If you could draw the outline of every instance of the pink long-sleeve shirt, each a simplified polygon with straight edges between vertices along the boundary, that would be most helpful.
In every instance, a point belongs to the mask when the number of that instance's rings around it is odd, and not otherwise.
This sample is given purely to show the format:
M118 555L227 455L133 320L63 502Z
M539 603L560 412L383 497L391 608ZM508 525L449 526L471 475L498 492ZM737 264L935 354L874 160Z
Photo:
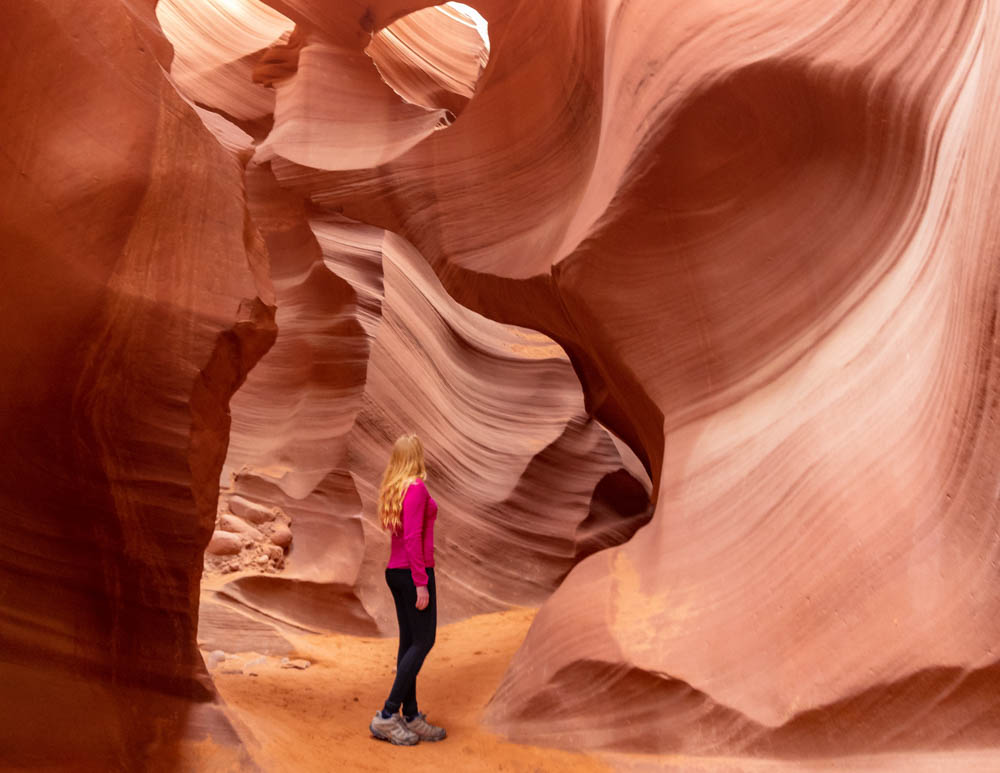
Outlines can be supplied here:
M415 586L425 586L429 583L426 568L434 566L434 524L438 509L435 500L430 496L423 479L417 478L408 487L402 503L402 527L399 533L392 533L390 555L387 568L410 568Z

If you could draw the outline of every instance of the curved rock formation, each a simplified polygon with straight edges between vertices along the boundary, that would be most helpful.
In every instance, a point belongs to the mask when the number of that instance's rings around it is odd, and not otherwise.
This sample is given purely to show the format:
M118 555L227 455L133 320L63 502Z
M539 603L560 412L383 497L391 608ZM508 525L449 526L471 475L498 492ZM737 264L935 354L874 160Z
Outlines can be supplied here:
M485 21L471 7L449 4L416 11L375 32L366 52L375 63L382 77L391 88L408 102L432 109L442 107L450 110L453 117L457 117L474 94L477 82L488 61L489 44Z
M160 0L156 5L156 14L163 32L173 44L174 54L170 69L171 80L183 94L196 103L210 107L246 127L269 117L274 113L274 92L253 80L254 68L264 51L280 39L288 37L294 27L293 22L257 0L231 0L215 3L192 0Z
M439 583L449 602L440 609L443 622L513 604L540 604L582 556L626 539L649 518L648 479L637 458L585 414L580 386L563 351L545 336L489 321L453 303L416 250L395 235L329 215L308 218L301 202L279 188L265 165L248 170L249 207L267 242L277 300L278 339L231 402L234 422L226 469L234 484L222 494L223 509L237 496L290 515L293 540L282 576L240 577L218 589L214 597L262 612L270 619L311 630L337 630L369 634L393 629L395 618L382 575L389 539L376 525L375 489L395 437L416 430L427 444L432 488L441 508L438 526ZM233 547L256 561L258 557L220 521L217 549ZM501 565L484 566L483 555L504 555Z
M115 2L97 12L91 2L23 3L5 10L3 100L11 116L2 125L2 282L4 289L0 427L3 431L0 502L5 534L0 563L0 699L4 765L146 770L152 754L165 764L181 764L181 739L201 741L208 731L223 746L235 744L235 735L206 702L213 696L195 641L201 559L215 516L218 480L228 441L228 399L275 336L266 251L245 207L242 164L219 146L165 77L150 47L146 22ZM208 765L216 744L187 747ZM231 765L239 756L233 748L218 752Z
M997 742L995 684L997 507L996 352L997 231L982 207L996 195L997 159L988 138L998 92L997 9L980 1L926 5L786 3L737 5L726 12L694 3L566 3L551 5L480 3L494 42L489 64L461 120L368 172L275 153L270 162L279 180L324 208L400 233L426 257L453 296L490 317L543 330L566 348L585 387L588 408L627 441L648 465L658 492L654 520L625 546L585 560L546 604L488 712L492 725L530 742L704 752L821 753L820 728L856 726L863 706L872 732L846 732L840 753ZM607 701L562 689L584 677ZM673 712L674 733L657 733L665 708ZM563 703L556 724L544 712L556 695Z
M998 536L1000 226L993 216L1000 172L994 137L1000 102L1000 6L984 1L703 3L674 0L478 1L491 37L489 60L466 103L478 60L468 25L432 66L411 66L446 26L416 23L434 0L124 0L104 5L26 1L5 11L3 214L4 339L2 504L8 536L0 568L1 689L34 698L3 715L12 763L142 768L152 750L178 765L178 737L226 732L190 699L210 699L195 641L198 575L214 519L229 426L228 400L260 358L235 400L226 495L287 512L293 537L283 575L244 576L214 592L211 618L280 652L287 644L252 616L260 608L288 626L376 633L388 620L379 574L386 540L372 522L372 490L392 437L413 428L426 438L441 511L441 588L454 602L444 617L548 598L486 713L490 726L519 740L587 748L793 757L992 745L1000 743ZM647 494L642 466L651 479L656 511L645 529ZM173 56L157 20L176 34ZM406 46L387 45L394 24Z

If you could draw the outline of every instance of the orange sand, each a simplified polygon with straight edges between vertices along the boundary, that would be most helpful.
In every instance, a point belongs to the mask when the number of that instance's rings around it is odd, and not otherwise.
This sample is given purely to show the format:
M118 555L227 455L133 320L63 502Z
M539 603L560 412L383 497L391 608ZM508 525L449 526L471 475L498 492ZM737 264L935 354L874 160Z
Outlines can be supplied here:
M396 639L373 639L339 635L298 637L282 633L313 666L305 670L281 669L279 656L253 667L259 676L220 673L232 663L213 668L213 677L229 716L253 759L265 773L292 771L296 773L354 771L460 773L487 771L546 773L557 771L589 772L614 770L623 773L883 773L992 773L1000 769L999 750L977 750L916 754L890 754L804 761L722 757L694 758L683 755L652 755L606 753L595 756L514 744L486 731L480 724L483 710L535 616L536 609L518 609L473 618L438 629L436 645L423 667L418 688L420 704L430 720L448 727L448 740L401 748L370 738L367 724L392 684ZM207 742L196 752L191 770L240 770L230 751ZM244 663L254 657L254 653L238 653Z
M229 714L255 762L266 772L351 771L465 773L480 771L607 771L609 767L592 756L514 744L486 731L480 724L483 709L496 688L509 661L524 638L536 609L517 609L473 618L438 629L436 644L423 667L418 684L418 699L429 720L446 727L450 736L442 742L400 748L371 738L367 729L371 717L383 701L391 685L397 643L395 639L371 639L341 635L289 637L301 657L312 660L312 666L304 671L280 668L280 658L272 657L255 668L259 676L220 673L226 666L213 668L213 678Z

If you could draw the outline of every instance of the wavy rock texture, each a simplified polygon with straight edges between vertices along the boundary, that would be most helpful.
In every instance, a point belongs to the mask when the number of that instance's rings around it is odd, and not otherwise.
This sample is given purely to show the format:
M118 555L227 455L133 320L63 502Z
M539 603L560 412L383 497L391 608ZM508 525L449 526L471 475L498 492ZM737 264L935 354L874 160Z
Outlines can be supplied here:
M474 94L477 82L489 59L488 38L483 28L486 22L470 8L443 5L416 11L375 32L366 52L375 63L382 78L407 102L431 108L444 107L451 111L451 121L459 114Z
M274 150L270 163L278 179L323 207L402 235L427 259L455 299L493 318L542 330L566 348L584 384L589 409L630 444L651 469L658 501L653 521L625 546L584 561L546 604L487 713L491 725L529 742L666 751L820 754L997 743L997 488L997 227L985 213L996 198L998 160L989 138L997 115L999 10L989 3L791 3L710 5L674 2L507 4L486 1L476 5L490 23L491 60L460 120L369 171ZM322 34L334 35L333 21L296 4Z
M675 0L480 0L492 42L487 66L464 104L475 65L468 26L419 74L416 53L438 51L446 19L424 13L433 0L272 0L268 3L126 0L97 8L81 0L53 9L31 0L7 12L3 216L6 249L33 259L4 261L5 337L3 507L9 533L2 571L3 689L40 698L2 715L17 764L89 758L136 769L154 741L174 753L178 734L219 725L191 707L203 668L194 645L198 568L212 529L233 391L275 337L271 314L276 303L279 337L233 401L234 428L226 474L237 496L288 512L294 537L283 576L243 577L211 592L211 618L280 651L283 639L260 625L259 609L289 626L374 633L388 620L379 576L386 546L371 517L372 488L392 437L407 428L425 435L441 505L442 584L456 615L543 599L556 584L486 713L489 726L522 741L588 748L794 757L998 745L1000 354L997 342L1000 227L993 216L1000 172L994 137L1000 109L1000 6L986 1L698 3ZM645 492L638 464L650 472L656 511L643 529ZM129 713L130 699L164 722ZM158 28L173 30L174 57Z
M545 336L484 319L452 302L420 255L398 236L329 215L309 216L301 200L281 190L266 166L253 166L247 174L250 209L266 240L277 301L278 339L232 401L233 431L225 472L234 482L222 497L237 496L289 514L294 540L281 576L241 577L217 589L212 598L293 627L367 634L394 631L395 614L385 590L383 571L389 540L376 524L376 488L393 440L405 431L416 431L426 440L432 489L441 509L437 535L440 586L450 601L440 609L443 622L515 604L540 604L581 557L624 540L649 519L648 479L636 457L585 414L580 386L563 351ZM482 560L493 553L505 556L499 566Z
M436 534L440 587L450 600L440 612L444 621L512 604L536 604L545 599L571 567L586 554L624 539L648 520L648 479L632 453L616 445L606 430L584 414L582 394L564 352L544 336L489 321L455 304L411 245L388 233L383 242L384 311L370 361L363 405L349 440L351 469L364 503L366 524L375 525L376 487L393 439L410 428L426 439L431 487L441 509ZM375 532L363 569L366 604L378 611L379 624L391 628L393 611L387 604L382 573L389 540L383 532ZM630 497L608 503L606 479L617 482Z
M275 126L257 150L256 159L265 161L279 156L309 166L334 169L361 169L385 163L410 149L449 121L448 112L445 108L432 109L403 101L382 78L365 52L345 47L316 32L303 33L303 43L298 53L295 76L275 83Z
M187 748L205 764L231 764L240 757L235 735L216 709L195 639L201 558L211 530L229 429L228 399L274 338L273 305L265 251L244 204L242 165L218 145L164 76L149 44L147 20L116 4L26 2L5 10L4 73L0 94L11 118L2 124L2 283L4 288L1 396L3 437L0 495L5 535L0 560L0 722L4 726L3 764L138 770L150 764L183 765L182 740L214 740Z
M193 0L161 0L156 5L156 14L164 34L173 43L174 55L170 69L171 80L183 94L196 103L211 106L243 126L251 126L274 113L274 92L253 80L253 69L263 52L292 31L294 24L284 16L256 0L239 0L222 3L206 3Z

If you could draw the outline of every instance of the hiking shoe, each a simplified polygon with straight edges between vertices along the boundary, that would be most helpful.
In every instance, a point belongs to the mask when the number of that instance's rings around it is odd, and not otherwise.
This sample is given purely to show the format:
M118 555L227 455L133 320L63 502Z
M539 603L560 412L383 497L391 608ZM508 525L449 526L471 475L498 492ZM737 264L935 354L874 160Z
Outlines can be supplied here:
M373 737L398 745L416 745L420 739L418 734L407 728L401 715L397 713L386 719L381 716L381 711L377 711L370 725L370 731Z
M446 738L447 734L444 728L433 725L427 722L425 714L419 712L412 721L408 721L403 717L403 725L419 737L421 741L437 742Z

